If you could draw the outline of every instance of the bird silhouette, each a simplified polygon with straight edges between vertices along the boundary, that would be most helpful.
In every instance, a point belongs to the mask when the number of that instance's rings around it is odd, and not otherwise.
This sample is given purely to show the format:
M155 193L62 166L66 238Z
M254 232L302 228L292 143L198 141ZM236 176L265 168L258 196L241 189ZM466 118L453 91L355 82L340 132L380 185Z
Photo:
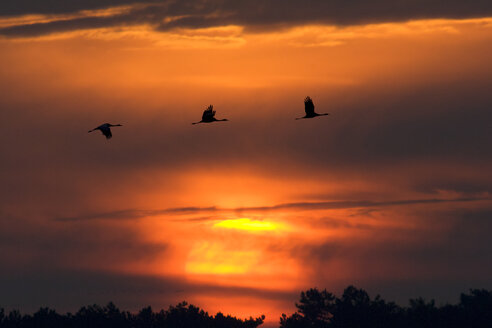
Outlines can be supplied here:
M215 114L216 112L217 111L213 110L213 105L210 105L204 110L201 121L192 123L194 126L194 124L205 123L210 123L218 121L228 121L228 119L221 119L219 120L215 118Z
M104 136L108 139L112 138L112 134L110 128L110 127L121 126L123 126L120 124L118 124L114 125L109 123L105 123L101 125L87 132L89 132L89 133L94 131L96 130L100 130Z
M296 118L296 120L301 119L313 118L318 116L322 116L329 115L329 113L323 113L319 114L314 111L315 106L312 100L309 96L307 96L304 101L306 115L304 117Z

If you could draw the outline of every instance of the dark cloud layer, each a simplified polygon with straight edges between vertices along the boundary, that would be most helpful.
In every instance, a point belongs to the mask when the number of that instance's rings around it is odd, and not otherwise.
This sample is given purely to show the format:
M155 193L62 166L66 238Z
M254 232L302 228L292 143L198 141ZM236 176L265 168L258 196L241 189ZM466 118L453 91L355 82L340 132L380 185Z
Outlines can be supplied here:
M432 223L448 225L448 230L437 235L435 231L418 229L410 233L406 229L400 230L394 228L369 230L370 238L357 241L328 241L322 244L295 251L303 254L299 257L307 259L305 265L312 265L317 273L316 277L321 285L329 278L324 272L340 259L352 264L347 274L351 280L342 279L341 286L352 282L366 286L403 304L411 297L425 297L434 298L438 295L438 302L451 301L461 291L480 286L487 289L492 286L489 278L492 272L492 264L487 260L491 251L487 237L492 227L492 213L489 208L482 211L444 211L440 214L432 213ZM388 235L392 235L393 240L381 242ZM413 285L413 291L409 285ZM423 211L420 215L425 215Z
M488 16L492 14L492 4L488 1L477 0L465 3L459 0L447 1L438 0L432 1L401 1L397 2L384 0L370 1L359 0L348 2L340 0L325 1L321 0L302 1L294 0L247 1L243 0L177 1L111 1L107 0L76 2L52 1L48 3L35 1L23 1L19 4L8 1L0 4L0 12L2 16L38 13L47 14L71 13L86 9L99 9L117 5L142 4L126 12L104 17L88 17L58 20L53 22L9 26L0 30L0 34L13 37L37 36L57 32L94 28L149 24L159 31L164 31L176 28L199 28L237 24L253 29L261 29L311 23L321 23L345 25L428 18L459 18ZM164 18L174 18L169 21Z
M171 214L185 214L194 213L213 212L221 210L216 207L184 207L182 208L174 208L158 210L143 210L131 209L102 213L91 214L83 216L75 217L68 217L56 218L55 221L81 221L99 219L136 219L149 216L153 216Z
M106 226L102 225L80 225L76 227L60 226L55 227L25 219L0 215L0 255L6 268L15 267L33 266L39 269L47 268L80 267L117 264L134 259L144 259L148 260L166 252L168 246L165 242L155 243L146 243L139 240L134 231L125 226L119 225Z
M147 0L143 1L133 0L86 0L82 1L74 0L67 1L63 0L48 0L44 1L28 0L7 0L0 3L0 16L13 16L29 14L56 14L71 13L83 10L92 10L116 6L143 3L159 2L157 0Z
M220 286L208 284L193 283L182 279L140 275L120 274L79 270L52 270L45 268L30 268L36 271L17 271L15 275L8 271L4 270L0 274L0 286L2 290L2 298L0 302L0 308L5 307L9 309L20 308L24 313L33 311L45 306L53 307L61 312L78 310L82 305L98 304L103 305L108 302L113 301L126 310L136 311L146 306L150 305L156 308L166 308L179 302L190 299L194 294L200 293L225 299L238 295L274 300L284 300L292 303L297 298L297 293L278 291L269 291L253 288ZM208 304L198 304L206 310Z
M470 202L484 200L492 200L487 198L475 198L439 199L419 199L407 200L385 201L369 201L365 200L353 201L335 201L313 202L285 203L271 206L251 207L225 208L221 208L213 206L209 207L195 207L173 208L158 210L138 210L132 209L101 213L97 213L74 217L68 217L56 218L55 221L69 222L70 221L103 220L130 219L137 219L150 216L185 214L201 214L211 212L258 212L282 210L289 210L293 211L306 210L310 211L317 210L342 209L367 208L368 209L379 207L394 206L406 206L428 204L451 203ZM199 220L205 220L203 217Z

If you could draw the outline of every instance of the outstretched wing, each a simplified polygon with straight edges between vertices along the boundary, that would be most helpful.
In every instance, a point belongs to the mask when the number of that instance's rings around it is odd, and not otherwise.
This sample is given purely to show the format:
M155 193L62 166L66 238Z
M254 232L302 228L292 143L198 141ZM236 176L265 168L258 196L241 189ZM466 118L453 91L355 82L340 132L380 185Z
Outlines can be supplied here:
M305 112L307 116L314 114L314 104L311 98L309 96L307 97L306 97L304 101L305 107Z
M108 139L112 138L112 134L110 128L106 126L102 127L99 128L103 135Z
M202 119L204 121L210 120L214 118L216 111L213 110L213 106L211 105L203 112Z

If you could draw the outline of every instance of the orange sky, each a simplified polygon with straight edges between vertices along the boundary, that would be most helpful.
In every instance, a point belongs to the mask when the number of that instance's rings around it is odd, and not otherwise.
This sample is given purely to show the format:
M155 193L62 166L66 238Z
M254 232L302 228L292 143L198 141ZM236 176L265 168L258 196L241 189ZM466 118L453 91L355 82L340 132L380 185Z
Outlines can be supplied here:
M291 313L299 291L315 286L339 293L349 283L400 302L422 294L445 301L470 287L491 288L490 246L481 241L490 230L491 197L490 156L490 79L492 75L492 17L465 19L437 19L341 26L313 24L257 31L238 25L203 28L179 28L161 33L145 25L79 30L37 36L0 39L0 129L3 133L0 181L4 187L0 204L4 239L0 251L7 268L0 282L16 286L15 276L36 275L39 291L28 303L28 292L0 300L0 306L30 309L45 305L61 308L111 300L133 310L146 305L165 307L185 299L211 312L220 311L243 317L266 314L269 324L277 323L281 312ZM70 301L43 296L45 287L61 279L66 289L76 284L90 292L76 290L65 295ZM209 126L192 126L208 103L216 106L218 118L227 118L231 121ZM62 16L18 16L0 19L0 28L27 22L47 22L68 18ZM308 94L314 99L317 111L332 114L312 121L293 121L303 114L303 98ZM109 141L86 131L106 121L123 124ZM123 7L89 13L104 16L127 10ZM104 282L114 275L114 286L104 290Z

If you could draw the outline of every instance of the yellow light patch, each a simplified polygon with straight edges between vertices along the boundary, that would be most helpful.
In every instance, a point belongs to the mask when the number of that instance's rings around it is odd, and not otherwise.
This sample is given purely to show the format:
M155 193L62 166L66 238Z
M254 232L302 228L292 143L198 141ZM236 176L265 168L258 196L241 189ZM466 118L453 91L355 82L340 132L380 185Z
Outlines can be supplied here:
M187 273L194 274L212 274L216 275L235 274L242 274L246 273L257 265L257 260L259 256L259 251L231 250L218 243L203 242L194 246L189 255L185 270Z
M278 229L279 225L272 222L265 221L253 220L246 218L239 219L235 219L225 220L214 224L214 227L217 227L231 229L245 230L252 231L272 231Z

